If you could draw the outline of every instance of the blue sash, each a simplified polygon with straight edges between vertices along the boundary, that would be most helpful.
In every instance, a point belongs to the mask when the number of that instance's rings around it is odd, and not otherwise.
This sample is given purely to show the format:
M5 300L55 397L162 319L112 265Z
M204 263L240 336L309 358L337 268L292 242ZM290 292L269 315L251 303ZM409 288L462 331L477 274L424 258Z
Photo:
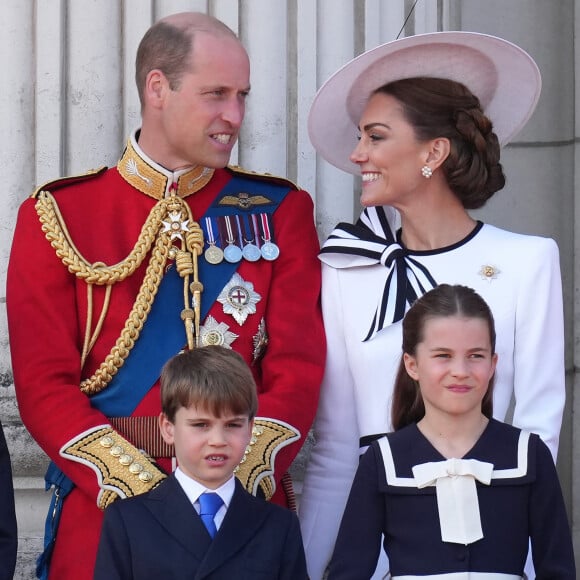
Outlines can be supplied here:
M182 301L175 298L183 296L183 280L172 266L164 276L149 314L145 322L139 338L122 366L105 389L91 397L91 404L110 417L125 417L130 416L138 404L159 378L161 369L167 360L180 351L187 342L183 322L180 315L184 306ZM245 213L254 213L257 209L262 213L273 213L290 189L289 185L279 185L275 183L240 177L236 175L228 183L216 198L204 217L211 217L233 215L242 211L236 206L218 204L222 199L237 193L251 191L253 195L259 195L271 200L271 204L248 209ZM199 268L199 277L204 287L201 304L201 319L204 320L219 294L237 269L239 263L231 263L224 261L217 265L208 264L201 255L198 262Z
M126 417L131 415L145 395L156 382L166 361L182 349L187 341L183 322L180 315L184 306L182 300L175 298L183 296L183 281L173 265L163 277L153 304L137 341L124 363L106 388L91 397L91 405L109 417ZM252 177L248 178L235 174L216 198L204 217L234 215L238 213L273 213L291 189L290 185ZM46 489L54 488L45 525L44 550L37 560L36 575L42 580L47 580L49 567L64 499L73 488L75 484L51 461L45 476ZM218 265L209 265L201 255L198 263L200 279L204 287L201 306L201 319L204 319L223 288L231 278L238 265L223 261ZM250 192L268 199L271 203L243 210L238 206L219 203L227 196L231 196L240 192Z

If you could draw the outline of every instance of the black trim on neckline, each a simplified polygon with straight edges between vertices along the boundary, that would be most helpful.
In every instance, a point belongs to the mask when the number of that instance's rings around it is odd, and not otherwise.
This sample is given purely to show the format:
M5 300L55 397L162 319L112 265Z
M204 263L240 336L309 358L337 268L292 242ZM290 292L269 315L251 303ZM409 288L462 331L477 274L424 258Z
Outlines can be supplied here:
M420 256L434 255L451 251L467 243L477 235L484 225L483 221L477 220L475 227L465 238L451 245L431 250L411 250L405 247L401 239L402 231L401 227L398 229L396 235L398 244L399 244L404 248L406 255Z

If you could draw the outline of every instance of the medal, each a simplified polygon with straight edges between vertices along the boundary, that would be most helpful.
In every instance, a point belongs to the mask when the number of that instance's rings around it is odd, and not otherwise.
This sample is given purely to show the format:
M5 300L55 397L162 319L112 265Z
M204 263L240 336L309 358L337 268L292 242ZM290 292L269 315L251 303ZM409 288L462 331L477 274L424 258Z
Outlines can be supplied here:
M266 241L262 246L261 250L261 254L264 259L268 261L273 261L277 259L280 255L280 251L278 246L272 242Z
M239 221L239 216L236 216L242 233L244 244L242 251L243 257L248 261L253 262L258 261L261 257L260 249L253 243L256 238L255 234L250 238L250 233L251 229L249 224L248 215L243 215L241 224Z
M211 315L208 315L204 323L200 328L200 339L202 346L206 346L217 345L226 347L231 349L231 345L238 336L238 335L230 331L229 330L229 326L222 322L218 323Z
M224 249L223 253L225 260L231 263L236 263L241 261L242 257L242 250L237 246L231 243Z
M188 226L189 222L189 219L184 219L182 213L179 211L168 211L168 221L162 221L164 228L163 232L170 234L170 240L173 241L176 237L183 242L183 233L190 231Z
M223 304L223 310L225 314L231 314L240 326L246 321L248 315L256 313L256 304L261 300L261 296L255 291L252 283L246 281L236 272L217 298L217 301Z
M262 318L258 327L258 331L253 337L253 355L252 366L264 355L269 339L266 329L265 319Z
M214 244L209 246L204 252L204 256L207 262L210 264L216 265L222 262L224 258L224 252L218 247Z
M254 262L260 259L262 255L260 250L257 246L252 243L247 243L244 247L242 251L243 256L247 261Z
M211 217L206 217L205 221L207 236L209 247L205 250L204 255L206 261L210 264L216 265L222 262L224 258L223 250L216 245L216 241L214 231L212 219Z
M272 240L270 217L269 214L263 213L260 216L260 223L262 231L262 238L264 241L260 249L263 258L268 261L274 261L280 256L280 249Z
M235 233L232 223L231 216L224 216L223 221L225 225L227 235L226 236L226 241L228 245L224 248L224 258L231 263L236 263L242 260L242 250L236 243L238 235L237 226Z

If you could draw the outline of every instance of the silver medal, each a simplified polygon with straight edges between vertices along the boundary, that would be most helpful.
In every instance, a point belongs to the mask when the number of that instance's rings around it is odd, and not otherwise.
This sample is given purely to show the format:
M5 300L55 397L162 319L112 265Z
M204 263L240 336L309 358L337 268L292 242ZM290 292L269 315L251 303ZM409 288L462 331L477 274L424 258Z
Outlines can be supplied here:
M279 247L273 242L267 241L262 245L261 250L261 254L264 259L270 261L274 261L279 257L280 253Z
M242 260L242 250L236 245L232 243L227 246L223 251L225 260L231 263L236 263Z
M247 243L243 248L242 253L244 258L248 261L253 262L257 261L261 258L261 254L260 249L256 245L251 243Z

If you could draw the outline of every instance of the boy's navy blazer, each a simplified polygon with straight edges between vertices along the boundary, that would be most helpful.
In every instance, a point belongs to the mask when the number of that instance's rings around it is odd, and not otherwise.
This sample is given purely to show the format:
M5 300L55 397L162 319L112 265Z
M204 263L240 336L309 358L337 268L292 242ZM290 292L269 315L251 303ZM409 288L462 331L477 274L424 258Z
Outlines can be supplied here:
M218 533L212 541L199 516L175 477L171 475L156 488L145 494L113 503L105 512L95 571L95 580L163 579L260 580L306 580L307 576L301 536L297 517L293 512L255 497L245 491L237 479L234 495Z

